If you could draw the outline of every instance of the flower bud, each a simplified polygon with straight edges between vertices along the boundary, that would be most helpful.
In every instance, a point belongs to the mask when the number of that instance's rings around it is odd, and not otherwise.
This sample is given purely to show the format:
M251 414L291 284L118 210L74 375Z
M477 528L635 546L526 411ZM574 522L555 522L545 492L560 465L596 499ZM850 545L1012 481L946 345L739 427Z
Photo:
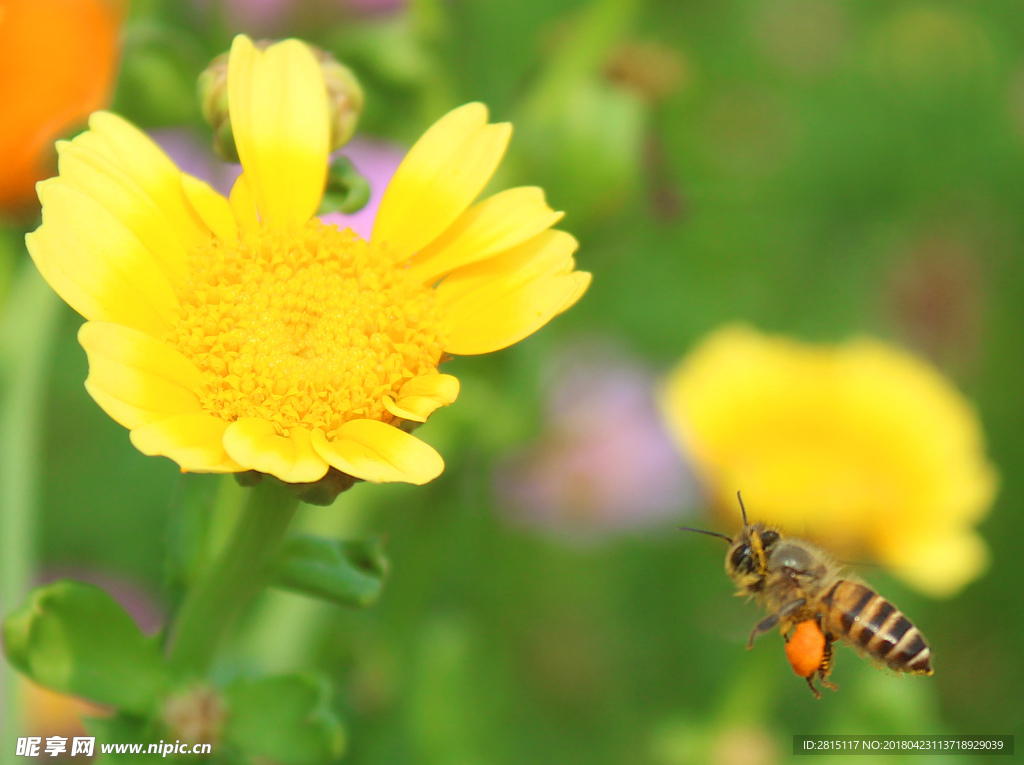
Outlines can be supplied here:
M203 116L214 132L214 148L220 158L226 161L239 162L229 118L227 81L228 65L228 53L223 53L214 58L198 78L197 89Z
M330 150L334 151L348 142L354 134L364 105L364 94L357 78L351 70L337 61L331 54L315 46L307 44L320 65L328 97L330 118ZM218 155L226 161L239 162L229 116L227 79L228 69L228 52L215 57L197 79L197 88L203 116L214 132L214 147ZM265 39L254 44L260 51L265 50L272 42Z
M329 53L310 45L320 64L328 94L331 123L330 145L332 151L346 144L354 135L364 104L364 93L354 73L347 67L340 63Z

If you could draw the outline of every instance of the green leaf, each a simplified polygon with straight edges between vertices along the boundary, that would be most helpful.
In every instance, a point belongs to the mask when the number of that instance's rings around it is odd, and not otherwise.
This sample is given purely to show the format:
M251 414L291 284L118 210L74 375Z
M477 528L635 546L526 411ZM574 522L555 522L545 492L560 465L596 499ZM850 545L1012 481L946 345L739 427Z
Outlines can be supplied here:
M143 715L150 711L166 680L165 669L157 640L146 637L127 613L109 594L95 586L70 580L62 580L31 591L24 605L4 621L3 632L6 653L11 664L35 682L50 689Z
M148 754L148 745L159 741L162 737L155 721L130 715L118 714L109 717L97 718L84 718L83 723L89 735L95 736L97 740L94 750L97 763L115 763L129 755L129 750L111 753L107 755L102 755L100 744L109 743L126 747L138 744L143 745L142 753L131 753L131 762L155 762L163 759L162 754Z
M283 765L313 765L332 761L341 755L345 744L344 729L330 706L331 686L325 678L309 673L236 681L225 690L225 699L229 709L223 732L223 742L250 755L266 758Z
M330 540L310 535L287 538L281 550L272 580L274 586L347 606L366 607L376 601L382 590L388 567L381 540L346 541Z

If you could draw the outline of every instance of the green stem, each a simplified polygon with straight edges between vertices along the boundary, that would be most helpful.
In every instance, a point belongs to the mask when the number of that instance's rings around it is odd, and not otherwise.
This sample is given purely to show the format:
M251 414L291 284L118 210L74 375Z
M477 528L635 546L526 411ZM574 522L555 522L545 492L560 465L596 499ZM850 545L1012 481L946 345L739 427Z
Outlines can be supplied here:
M298 501L285 485L268 476L251 490L231 537L224 548L187 596L177 616L172 638L169 659L171 666L180 677L193 677L205 675L226 633L243 609L266 585L271 564L298 506Z
M2 400L0 404L0 612L7 614L19 604L31 583L35 562L43 401L48 388L44 380L51 351L60 302L32 265L27 265L12 288L0 325L0 368L4 371ZM0 741L14 742L20 724L15 676L6 662L0 661L0 694L4 708ZM0 751L0 762L14 761L14 747Z

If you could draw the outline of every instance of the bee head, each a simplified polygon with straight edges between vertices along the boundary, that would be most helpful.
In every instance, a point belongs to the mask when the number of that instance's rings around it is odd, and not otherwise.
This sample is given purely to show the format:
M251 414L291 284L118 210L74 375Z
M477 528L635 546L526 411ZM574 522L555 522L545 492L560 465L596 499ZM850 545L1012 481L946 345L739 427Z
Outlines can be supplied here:
M768 553L780 538L778 531L767 527L761 523L749 524L741 496L737 491L743 522L742 532L732 540L724 562L727 575L739 584L748 584L764 577L767 570Z
M721 533L688 527L680 527L681 529L718 537L726 540L730 546L725 561L726 574L738 584L746 588L757 589L754 583L764 578L767 568L768 553L780 538L779 532L760 523L750 524L747 518L741 495L737 492L743 520L743 529L734 539Z
M736 581L753 576L758 577L763 576L767 569L767 556L771 549L778 541L780 537L778 532L759 523L745 525L742 531L731 544L725 560L726 573Z

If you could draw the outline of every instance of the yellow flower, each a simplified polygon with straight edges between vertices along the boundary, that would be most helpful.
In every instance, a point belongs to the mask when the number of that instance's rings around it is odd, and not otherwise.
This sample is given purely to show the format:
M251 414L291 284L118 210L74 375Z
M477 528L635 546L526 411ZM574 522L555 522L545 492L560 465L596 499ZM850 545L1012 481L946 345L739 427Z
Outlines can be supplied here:
M888 565L909 584L933 596L949 596L983 572L987 562L987 547L972 527L987 513L996 489L996 473L985 457L982 430L975 410L953 386L925 362L878 341L862 339L837 346L812 346L765 336L745 327L727 327L713 334L674 370L663 393L664 411L681 446L694 460L718 509L734 524L740 519L734 494L742 490L751 518L777 523L789 533L814 537L841 556L853 559L873 558Z
M231 48L228 80L229 108L243 173L226 200L201 181L182 173L139 131L111 113L93 114L89 131L58 147L60 176L39 184L44 223L27 238L30 253L49 284L88 321L78 335L89 357L88 392L111 417L131 430L131 440L144 454L168 456L189 472L260 471L297 484L320 480L330 467L367 481L426 483L443 471L441 456L406 430L458 396L458 379L437 371L444 354L479 354L499 350L526 337L573 304L588 287L590 274L573 271L576 240L550 228L559 218L537 188L514 188L472 204L495 171L511 134L509 124L488 125L485 106L470 103L441 118L412 148L383 196L370 242L316 219L328 165L329 111L321 69L307 45L290 39L258 52L248 38L239 35Z

